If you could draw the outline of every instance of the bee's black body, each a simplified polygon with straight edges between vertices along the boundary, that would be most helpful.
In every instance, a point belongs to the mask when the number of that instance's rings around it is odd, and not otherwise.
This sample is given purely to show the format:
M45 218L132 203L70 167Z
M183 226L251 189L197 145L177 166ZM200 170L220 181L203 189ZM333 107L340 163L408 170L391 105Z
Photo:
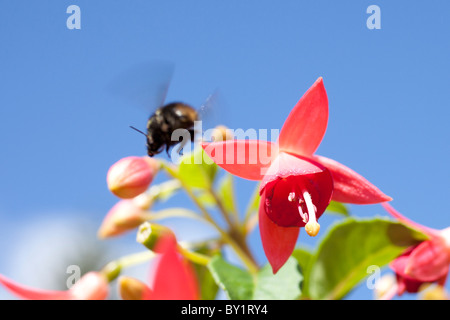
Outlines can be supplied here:
M192 142L194 139L194 123L197 119L198 115L195 109L188 105L180 102L173 102L165 105L156 110L154 114L151 115L147 123L147 151L149 156L151 157L163 151L165 146L167 154L171 147L179 143L179 141L172 141L172 133L177 129L186 129L190 134Z

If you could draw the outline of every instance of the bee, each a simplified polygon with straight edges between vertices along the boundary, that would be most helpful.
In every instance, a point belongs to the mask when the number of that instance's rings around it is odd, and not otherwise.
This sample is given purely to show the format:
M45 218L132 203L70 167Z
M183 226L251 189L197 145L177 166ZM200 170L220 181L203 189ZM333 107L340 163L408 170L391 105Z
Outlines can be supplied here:
M122 73L116 80L110 84L109 90L117 96L124 98L128 101L132 101L146 108L149 106L155 106L155 110L148 119L146 129L146 133L132 126L129 126L135 130L146 136L146 140L147 154L152 157L166 150L167 154L170 156L169 152L172 147L179 144L178 151L179 155L185 145L190 142L195 142L195 132L194 128L195 122L200 119L200 113L202 117L215 101L217 93L210 95L203 105L196 109L190 105L182 102L178 102L166 103L165 100L172 77L174 67L172 63L161 61L154 61L146 63L142 63L135 66ZM178 142L173 133L178 129L186 130L186 135L183 134L182 140ZM187 139L187 133L189 133L189 139Z
M186 129L190 136L191 142L194 142L194 122L199 120L198 112L190 105L180 102L171 102L157 109L149 118L147 124L147 134L145 134L147 138L147 152L150 157L160 153L165 149L168 155L171 147L179 143L181 141L173 140L172 137L172 133L178 129ZM179 148L180 151L187 141L183 140ZM144 133L135 128L130 127L142 133Z

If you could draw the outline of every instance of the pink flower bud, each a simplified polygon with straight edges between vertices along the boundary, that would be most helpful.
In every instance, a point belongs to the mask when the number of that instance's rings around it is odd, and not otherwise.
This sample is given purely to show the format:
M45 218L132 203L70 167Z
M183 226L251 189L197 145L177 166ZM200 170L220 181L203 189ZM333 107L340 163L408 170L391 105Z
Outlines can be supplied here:
M220 126L215 127L212 133L212 135L211 137L213 142L221 141L232 140L234 137L234 135L232 131L226 127L222 125L218 125Z
M98 272L88 272L77 282L71 287L70 292L73 300L105 300L108 295L109 289L107 280L104 275Z
M449 300L450 296L443 286L439 285L435 285L427 284L428 285L424 285L421 291L420 298L422 300Z
M123 276L119 278L119 291L120 295L123 300L147 300L151 293L151 291L148 286L144 283L134 278Z
M108 187L112 193L120 198L126 199L133 198L147 190L157 172L159 165L156 159L145 157L141 157L131 156L123 158L111 166L107 174L107 181Z
M135 199L127 199L125 200L121 200L115 205L111 209L107 214L104 219L98 231L98 238L106 238L116 236L128 231L136 228L146 220L147 211L140 207Z

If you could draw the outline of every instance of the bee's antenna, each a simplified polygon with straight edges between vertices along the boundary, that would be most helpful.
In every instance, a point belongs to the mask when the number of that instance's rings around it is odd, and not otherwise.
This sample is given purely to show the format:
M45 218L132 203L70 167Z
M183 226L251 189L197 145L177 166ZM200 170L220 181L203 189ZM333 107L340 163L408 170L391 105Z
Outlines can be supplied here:
M144 135L145 136L147 136L145 133L138 129L132 126L129 127Z

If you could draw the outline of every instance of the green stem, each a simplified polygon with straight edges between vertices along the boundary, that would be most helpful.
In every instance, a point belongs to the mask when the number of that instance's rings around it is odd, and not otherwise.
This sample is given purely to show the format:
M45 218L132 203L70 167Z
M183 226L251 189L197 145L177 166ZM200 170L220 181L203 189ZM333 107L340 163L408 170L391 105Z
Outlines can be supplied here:
M178 245L177 248L180 253L186 258L192 262L193 262L200 265L207 266L211 258L207 256L196 252L191 251L187 249L180 245Z
M151 221L155 221L170 218L176 217L181 218L185 218L194 219L202 222L207 224L211 223L205 219L197 213L193 211L187 209L181 208L168 208L170 209L165 209L158 211L149 213L144 215L145 220Z
M245 231L244 230L245 234L247 234L251 233L256 226L257 226L259 218L257 214L254 214L249 218L243 226Z
M251 198L249 202L244 216L243 225L246 225L248 221L257 210L259 202L260 197L259 196L259 184L258 184L255 189Z
M113 281L115 279L119 276L122 269L139 264L143 263L149 260L156 255L151 251L146 251L124 256L116 260L109 262L100 272L105 275L109 282Z
M227 211L223 205L222 201L217 195L211 187L209 193L213 196L213 197L220 211L226 220L230 228L229 233L230 235L237 243L243 250L248 257L254 262L254 259L252 254L247 245L245 238L245 228L239 228L236 224L232 222Z
M235 229L235 224L230 218L230 216L224 206L221 200L217 194L213 189L211 186L208 191L209 193L214 199L219 209L219 211L222 215L231 229Z
M197 198L191 188L181 179L179 177L175 170L174 170L168 165L162 162L161 163L161 167L173 178L179 180L182 186L188 195L191 199L197 206L200 210L205 220L206 220L215 227L215 228L221 235L225 242L229 244L244 263L246 265L250 272L255 273L258 271L258 267L251 256L250 257L246 251L226 232L214 221L209 213L199 200Z

